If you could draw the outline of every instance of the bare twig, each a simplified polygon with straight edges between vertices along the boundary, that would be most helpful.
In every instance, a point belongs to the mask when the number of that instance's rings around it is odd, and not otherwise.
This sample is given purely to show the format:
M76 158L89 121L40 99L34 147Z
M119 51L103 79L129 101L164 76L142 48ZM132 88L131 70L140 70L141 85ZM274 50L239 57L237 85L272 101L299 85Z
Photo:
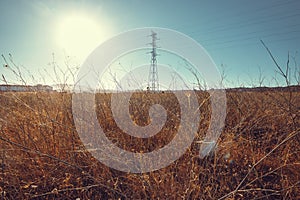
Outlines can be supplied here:
M285 81L287 86L289 86L289 82L290 83L288 75L289 75L289 52L288 55L288 59L286 69L284 73L283 69L277 62L273 55L269 49L263 41L264 40L260 40L264 47L267 51L271 58L275 64L278 70L279 70L279 74L283 77L284 77Z

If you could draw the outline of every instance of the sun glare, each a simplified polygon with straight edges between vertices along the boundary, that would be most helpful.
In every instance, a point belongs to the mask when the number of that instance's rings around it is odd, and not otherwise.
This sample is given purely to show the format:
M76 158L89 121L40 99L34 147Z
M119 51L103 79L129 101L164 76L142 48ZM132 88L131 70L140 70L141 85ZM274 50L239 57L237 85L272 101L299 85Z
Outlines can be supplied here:
M108 37L108 28L106 24L98 21L86 15L72 14L61 18L56 29L56 39L58 46L71 56L74 56L80 59L84 59L89 53Z

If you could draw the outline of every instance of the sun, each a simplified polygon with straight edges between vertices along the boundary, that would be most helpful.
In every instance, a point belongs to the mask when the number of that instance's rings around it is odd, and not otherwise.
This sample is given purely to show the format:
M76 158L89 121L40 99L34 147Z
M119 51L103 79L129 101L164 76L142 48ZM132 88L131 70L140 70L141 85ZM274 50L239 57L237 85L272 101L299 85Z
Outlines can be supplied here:
M62 17L57 24L56 29L56 42L60 49L62 49L71 56L74 56L80 59L83 59L102 42L108 37L108 27L105 23L95 19L90 16L82 14L69 14L69 15Z

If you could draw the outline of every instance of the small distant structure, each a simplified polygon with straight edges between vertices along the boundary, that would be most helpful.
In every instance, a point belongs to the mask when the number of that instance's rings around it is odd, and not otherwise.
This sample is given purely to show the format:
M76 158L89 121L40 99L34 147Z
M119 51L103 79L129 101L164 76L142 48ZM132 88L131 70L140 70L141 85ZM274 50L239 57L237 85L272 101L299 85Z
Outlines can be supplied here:
M147 91L152 91L156 92L159 91L159 81L158 77L157 60L157 46L156 41L158 40L157 35L157 33L152 31L151 35L150 35L152 38L152 42L150 43L152 46L152 51L148 53L151 53L151 62L149 74L148 81L149 81L147 89Z
M30 85L9 85L5 84L7 85L0 85L0 91L3 92L30 92L37 91L48 92L53 91L53 87L46 85L39 84L37 85L32 86Z
M72 92L74 88L74 85L70 84L63 83L65 84L57 84L53 85L53 90L57 91L58 92Z

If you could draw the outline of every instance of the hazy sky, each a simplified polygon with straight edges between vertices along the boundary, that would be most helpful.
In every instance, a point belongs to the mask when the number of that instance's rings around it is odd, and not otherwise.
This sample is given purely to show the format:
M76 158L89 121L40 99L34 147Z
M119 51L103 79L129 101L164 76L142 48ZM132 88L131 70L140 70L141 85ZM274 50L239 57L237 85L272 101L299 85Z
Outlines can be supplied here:
M231 86L251 85L251 81L257 83L259 68L261 68L262 74L266 76L265 85L274 84L271 78L275 76L275 66L266 51L260 43L260 39L264 40L276 58L279 64L285 66L288 52L300 63L300 59L296 52L300 50L300 0L254 0L250 1L242 0L213 1L205 0L182 1L176 0L153 1L135 0L123 0L73 1L16 1L1 0L0 5L0 52L8 59L10 53L17 65L24 66L33 75L38 77L38 71L45 73L45 68L48 72L49 76L53 76L49 65L52 61L54 52L56 63L64 69L64 62L70 60L70 65L79 65L91 51L103 41L121 32L135 28L154 26L173 29L181 32L193 38L206 49L218 67L224 64L228 80L227 84ZM1 67L0 71L8 80L11 76L7 68ZM291 67L295 67L291 58ZM1 59L1 66L5 62ZM48 81L47 74L45 78ZM280 77L276 78L281 81Z

